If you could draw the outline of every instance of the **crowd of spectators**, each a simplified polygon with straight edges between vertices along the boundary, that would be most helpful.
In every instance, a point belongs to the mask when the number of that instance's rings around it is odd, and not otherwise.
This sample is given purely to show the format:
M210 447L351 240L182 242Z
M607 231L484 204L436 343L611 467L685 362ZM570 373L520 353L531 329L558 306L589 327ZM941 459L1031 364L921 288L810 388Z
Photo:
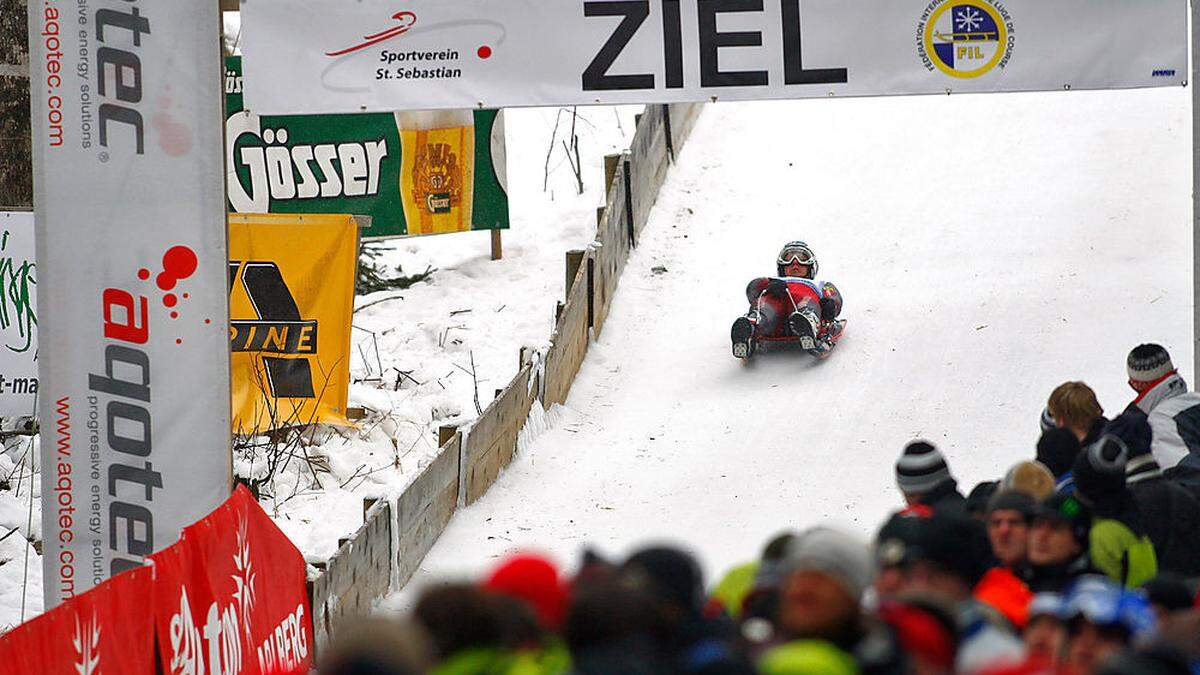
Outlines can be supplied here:
M1061 384L1049 396L1036 451L996 480L978 484L964 496L941 451L921 439L906 445L894 467L903 505L878 530L872 543L826 526L780 532L756 556L707 585L696 559L682 548L645 547L623 560L607 560L589 551L569 579L547 558L521 554L502 562L479 581L425 588L409 617L370 619L323 654L322 675L433 673L441 675L678 674L848 675L854 673L1035 675L1200 674L1200 394L1189 392L1163 347L1150 344L1133 349L1126 366L1135 398L1121 413L1107 420L1093 390L1080 381Z

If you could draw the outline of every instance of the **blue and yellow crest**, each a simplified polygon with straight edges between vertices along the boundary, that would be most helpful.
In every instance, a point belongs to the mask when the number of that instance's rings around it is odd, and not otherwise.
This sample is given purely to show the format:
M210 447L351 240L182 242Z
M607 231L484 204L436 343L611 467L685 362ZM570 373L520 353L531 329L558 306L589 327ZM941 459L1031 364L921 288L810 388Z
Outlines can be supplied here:
M1012 20L1007 10L996 0L944 0L929 4L918 26L922 37L919 54L928 70L937 70L956 78L974 78L984 75L998 66L1003 68L1010 57L1014 41Z

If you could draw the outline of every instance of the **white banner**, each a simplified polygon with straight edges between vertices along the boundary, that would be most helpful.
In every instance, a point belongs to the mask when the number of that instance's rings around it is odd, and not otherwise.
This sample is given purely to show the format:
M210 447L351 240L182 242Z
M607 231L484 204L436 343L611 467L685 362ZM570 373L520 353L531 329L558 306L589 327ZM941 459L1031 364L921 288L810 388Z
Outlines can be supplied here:
M243 4L245 107L259 114L316 113L607 103L642 103L944 93L1117 88L1180 85L1187 79L1187 0L667 0L361 0L351 3L328 0L272 0Z
M38 386L36 357L38 349L36 304L37 272L35 261L34 216L33 212L0 212L0 346L0 418L35 417L35 400Z
M142 562L143 557L177 540L181 529L216 508L230 493L230 395L219 16L217 2L147 2L140 0L41 0L29 3L37 245L41 308L39 356L45 595L48 608Z

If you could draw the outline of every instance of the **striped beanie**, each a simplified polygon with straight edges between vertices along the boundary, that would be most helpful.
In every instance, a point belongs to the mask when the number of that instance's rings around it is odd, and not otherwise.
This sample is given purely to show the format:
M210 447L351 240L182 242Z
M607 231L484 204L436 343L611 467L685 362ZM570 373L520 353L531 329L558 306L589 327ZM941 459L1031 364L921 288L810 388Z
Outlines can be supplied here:
M1162 378L1175 370L1168 353L1160 344L1143 344L1134 348L1127 357L1127 371L1130 380L1140 382L1153 382Z
M910 494L927 492L952 477L941 453L931 444L922 440L909 442L895 466L898 486L902 492Z

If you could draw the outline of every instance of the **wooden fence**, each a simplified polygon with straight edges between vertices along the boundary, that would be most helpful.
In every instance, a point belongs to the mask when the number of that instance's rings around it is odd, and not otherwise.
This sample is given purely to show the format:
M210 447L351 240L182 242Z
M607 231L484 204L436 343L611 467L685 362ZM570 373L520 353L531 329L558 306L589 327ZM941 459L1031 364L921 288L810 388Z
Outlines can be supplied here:
M311 587L317 645L325 644L349 617L368 612L375 601L407 583L450 520L456 508L474 503L487 491L516 452L517 439L535 402L546 407L565 402L592 340L600 334L630 252L645 225L671 162L685 143L701 109L700 104L649 105L639 119L630 151L616 158L604 209L599 213L595 240L588 249L566 252L566 298L558 307L550 348L542 356L522 353L519 373L467 429L443 431L438 457L416 477L394 505L380 501L367 512L365 525L341 546Z

